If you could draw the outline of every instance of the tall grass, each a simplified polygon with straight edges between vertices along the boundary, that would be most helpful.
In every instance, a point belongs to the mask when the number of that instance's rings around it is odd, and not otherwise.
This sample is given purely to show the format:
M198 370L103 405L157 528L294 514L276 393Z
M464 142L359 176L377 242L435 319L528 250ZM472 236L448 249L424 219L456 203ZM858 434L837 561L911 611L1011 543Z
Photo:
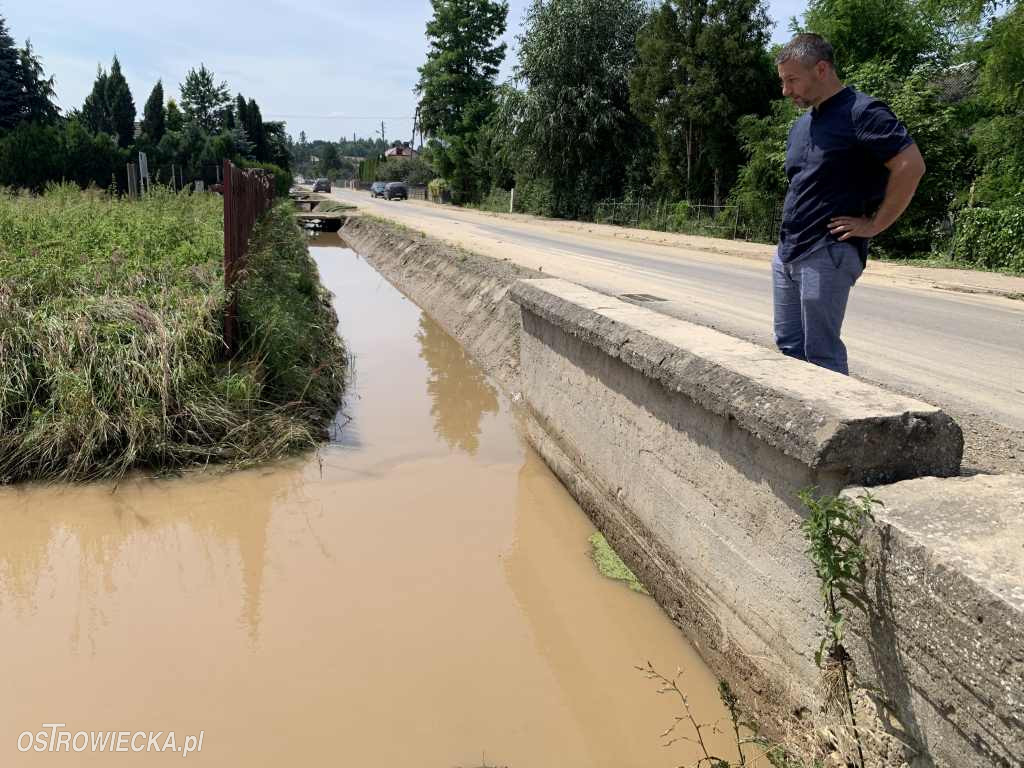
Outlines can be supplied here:
M257 257L250 261L247 277L259 283L275 252L281 255L276 268L300 278L240 297L246 317L291 315L293 323L315 321L333 333L313 335L301 357L274 355L267 324L251 328L239 357L222 363L221 322L225 300L222 265L222 200L214 195L186 195L160 189L140 200L120 200L100 192L56 185L40 196L0 194L0 483L31 479L84 480L121 475L136 466L165 471L214 460L242 465L278 456L315 443L341 390L345 355L333 332L334 312L324 297L304 243L285 206L274 209L254 234Z

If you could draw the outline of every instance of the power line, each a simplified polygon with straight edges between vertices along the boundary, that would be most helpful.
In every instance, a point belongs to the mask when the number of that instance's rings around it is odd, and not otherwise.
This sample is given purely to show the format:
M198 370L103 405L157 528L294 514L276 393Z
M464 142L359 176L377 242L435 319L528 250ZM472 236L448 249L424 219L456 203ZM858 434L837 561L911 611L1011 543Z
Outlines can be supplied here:
M327 114L293 114L267 113L266 117L274 118L297 119L336 119L359 120L413 120L416 116L358 116Z

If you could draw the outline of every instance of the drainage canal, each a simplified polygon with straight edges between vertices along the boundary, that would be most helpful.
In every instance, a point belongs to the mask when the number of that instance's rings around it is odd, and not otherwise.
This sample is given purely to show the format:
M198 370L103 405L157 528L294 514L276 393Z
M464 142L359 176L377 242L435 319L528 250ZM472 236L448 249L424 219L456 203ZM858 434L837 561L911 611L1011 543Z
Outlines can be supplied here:
M325 283L336 295L341 330L355 358L355 378L333 441L314 456L237 473L199 473L175 479L130 478L115 489L109 485L21 487L0 490L0 679L0 744L4 765L69 764L65 755L16 752L19 733L62 722L69 731L204 731L202 753L190 755L190 765L328 765L669 767L692 762L700 755L685 741L665 749L659 736L682 708L633 667L649 660L667 676L683 667L681 683L701 721L723 716L711 674L652 600L600 575L590 558L591 524L519 434L508 402L446 333L331 234L310 241ZM107 764L109 757L85 752L73 757L75 765ZM725 735L711 735L712 750L730 754Z

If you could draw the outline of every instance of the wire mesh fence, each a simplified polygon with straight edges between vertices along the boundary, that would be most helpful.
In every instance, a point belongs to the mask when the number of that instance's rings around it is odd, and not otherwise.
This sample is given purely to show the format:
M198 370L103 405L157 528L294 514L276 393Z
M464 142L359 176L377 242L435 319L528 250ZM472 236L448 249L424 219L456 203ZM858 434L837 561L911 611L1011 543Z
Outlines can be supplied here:
M615 200L603 201L595 207L594 222L599 223L670 232L771 243L777 240L782 218L782 201L774 197L714 205L687 201Z

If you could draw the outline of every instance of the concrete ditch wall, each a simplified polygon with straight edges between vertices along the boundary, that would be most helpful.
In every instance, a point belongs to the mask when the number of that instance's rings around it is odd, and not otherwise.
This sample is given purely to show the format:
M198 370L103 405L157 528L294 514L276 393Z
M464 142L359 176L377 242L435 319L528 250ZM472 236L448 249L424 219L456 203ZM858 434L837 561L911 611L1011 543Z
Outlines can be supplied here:
M401 227L374 219L352 216L339 233L343 240L401 291L429 313L447 332L457 339L476 361L509 392L518 392L520 327L520 309L508 297L509 289L517 279L543 277L538 272L468 252Z
M868 614L852 613L851 648L861 681L881 688L891 713L862 691L856 696L858 720L879 730L866 736L873 765L1024 766L1024 602L1020 521L1024 519L1024 478L910 479L918 475L956 475L963 443L957 425L933 407L806 366L732 338L473 254L370 220L352 219L341 235L383 274L440 322L510 392L524 396L526 435L676 623L697 644L708 663L739 692L748 709L778 737L816 739L805 725L821 723L819 674L812 658L818 644L820 600L799 529L802 512L794 492L811 484L827 490L905 480L871 490L888 504L871 539L872 555Z

